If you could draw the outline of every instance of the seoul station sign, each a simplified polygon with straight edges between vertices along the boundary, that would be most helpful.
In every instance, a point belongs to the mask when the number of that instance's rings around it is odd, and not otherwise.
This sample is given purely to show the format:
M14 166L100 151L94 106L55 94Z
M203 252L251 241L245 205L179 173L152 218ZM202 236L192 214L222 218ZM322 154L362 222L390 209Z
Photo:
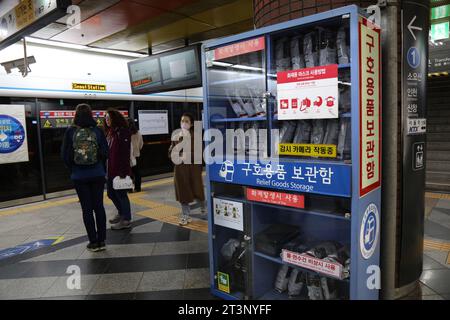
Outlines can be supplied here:
M12 9L4 13L0 13L0 50L5 48L10 45L15 43L24 37L29 35L35 32L53 22L66 15L67 9L71 4L72 0L22 0Z

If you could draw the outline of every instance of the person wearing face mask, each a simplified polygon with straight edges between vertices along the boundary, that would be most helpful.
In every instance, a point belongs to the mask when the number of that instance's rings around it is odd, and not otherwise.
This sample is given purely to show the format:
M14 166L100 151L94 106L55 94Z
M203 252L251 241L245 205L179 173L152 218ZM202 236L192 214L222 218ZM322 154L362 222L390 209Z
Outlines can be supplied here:
M182 208L179 224L184 226L193 220L190 217L190 208L189 204L195 200L200 202L202 214L206 212L206 207L203 182L202 177L202 163L198 164L194 163L194 119L192 115L188 113L182 115L180 123L181 129L180 133L174 136L169 151L169 156L172 160L174 157L179 156L181 160L181 163L175 164L174 173L174 180L176 199L181 204ZM190 152L179 150L180 151L178 155L172 152L175 146L180 143L185 141L185 139L189 139L190 145Z

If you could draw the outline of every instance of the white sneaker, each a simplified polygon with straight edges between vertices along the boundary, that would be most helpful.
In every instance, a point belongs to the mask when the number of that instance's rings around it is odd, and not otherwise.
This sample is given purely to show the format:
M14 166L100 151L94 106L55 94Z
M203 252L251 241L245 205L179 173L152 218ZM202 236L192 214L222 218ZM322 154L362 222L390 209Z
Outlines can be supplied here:
M186 217L181 217L183 218L180 218L179 223L179 225L184 226L188 224L188 219L184 218Z

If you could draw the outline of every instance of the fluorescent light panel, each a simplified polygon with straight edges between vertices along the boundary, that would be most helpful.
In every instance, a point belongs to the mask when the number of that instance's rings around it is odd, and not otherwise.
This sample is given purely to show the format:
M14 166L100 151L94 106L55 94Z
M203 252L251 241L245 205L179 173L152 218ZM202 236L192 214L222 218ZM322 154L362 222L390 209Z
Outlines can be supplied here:
M130 57L144 57L148 55L139 53L123 51L91 47L83 45L68 43L57 41L48 40L29 37L25 37L26 41L30 43L40 44L48 46L72 49L84 51L88 51L108 54L125 56Z

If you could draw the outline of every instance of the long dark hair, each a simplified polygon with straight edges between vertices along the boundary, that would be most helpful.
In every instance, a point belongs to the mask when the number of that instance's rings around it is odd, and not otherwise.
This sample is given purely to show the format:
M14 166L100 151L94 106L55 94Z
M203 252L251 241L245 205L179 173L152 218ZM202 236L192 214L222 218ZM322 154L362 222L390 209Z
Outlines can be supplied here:
M131 134L133 135L137 133L138 131L137 127L136 127L134 119L130 118L128 120L128 124L130 131Z
M96 126L96 123L94 119L93 120L92 111L90 105L83 103L77 105L73 123L75 126L84 127L89 127Z
M110 127L111 129L120 128L128 128L128 123L124 116L118 111L114 109L108 109L107 111L108 117L109 115L111 125ZM106 121L105 122L105 126L107 126Z

